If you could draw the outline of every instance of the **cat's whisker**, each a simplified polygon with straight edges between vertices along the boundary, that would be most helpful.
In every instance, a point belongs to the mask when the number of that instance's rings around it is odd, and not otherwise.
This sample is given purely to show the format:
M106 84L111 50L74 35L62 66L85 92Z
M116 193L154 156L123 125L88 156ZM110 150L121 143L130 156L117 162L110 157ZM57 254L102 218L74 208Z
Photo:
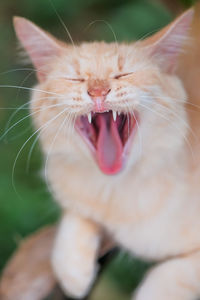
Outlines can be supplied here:
M142 156L142 143L143 145L141 131L139 124L139 123L134 112L134 111L133 109L132 114L136 123L136 124L138 131L137 129L138 133L139 141L140 155L140 159Z
M44 111L48 109L49 108L61 106L65 105L66 104L54 104L56 105L52 105L44 107L43 108L43 109L38 110L29 114L22 118L18 121L15 123L4 132L2 136L0 136L0 141L6 136L8 132L9 132L16 126L23 121L31 116L32 116L42 111Z
M24 103L24 104L20 106L21 107L15 109L15 110L11 115L8 120L5 127L5 131L3 132L7 131L10 126L10 124L15 115L22 109L28 110L28 106L27 108L24 107L29 105L29 103ZM7 138L5 141L7 142ZM1 141L1 136L0 139Z
M162 94L162 99L164 99L164 100L169 102L170 103L171 103L171 99L172 100L178 103L183 104L190 105L196 108L200 109L200 106L194 103L190 102L190 99L185 100L176 98L169 96L171 97L163 96ZM152 96L156 99L161 99L161 97L157 96ZM187 107L186 108L187 110ZM196 110L195 111L196 113Z
M133 69L132 67L132 72L134 72L138 71L138 70L143 72L150 69L150 70L152 69L152 65L150 61L149 62L143 61L141 61L134 65ZM132 52L127 52L125 57L124 61L129 61L129 56L131 57L133 56L133 52L131 51Z
M34 69L36 68L15 68L17 69L13 69L1 72L0 75L1 77L1 75L5 75L11 73L21 71L30 71L27 76L29 76L35 73L39 73L38 72L45 74L43 75L48 75L49 77L53 79L60 78L57 76L51 76L51 75L49 76L49 73L44 71L44 69L40 68ZM45 65L49 65L51 64L47 64Z
M49 147L48 152L46 156L45 166L44 169L45 178L47 185L48 183L47 168L48 160L49 162L49 157L51 153L52 149L59 134L63 128L68 116L66 116L56 132L56 133Z
M75 126L76 118L74 115L72 122L72 132L75 130Z
M188 139L187 138L177 126L174 125L176 124L172 125L171 126L171 121L166 117L159 112L155 110L154 110L147 106L143 104L139 103L140 106L146 109L159 116L165 120L168 121L169 125L176 129L181 135L184 139L187 145L191 152L193 160L195 161L195 158L193 150L191 145Z
M8 128L10 127L10 124L12 120L18 112L22 109L26 110L29 108L24 108L25 106L29 106L29 102L27 103L26 103L22 105L18 108L16 108L16 110L12 113L7 122L5 127L5 131L9 129ZM40 100L54 100L56 99L55 96L47 96L49 97L44 97L37 99ZM40 108L38 107L40 106L36 107L36 108Z
M4 75L15 72L22 71L28 71L37 72L37 70L33 68L15 68L17 69L13 69L5 71L0 73L0 75Z
M174 116L182 122L182 123L188 130L192 135L197 142L198 138L194 131L193 131L191 127L184 119L185 118L182 118L174 111L172 109L162 107L162 106L163 105L159 105L163 108L161 109L164 109L171 112Z
M14 174L17 161L20 155L24 148L31 139L34 136L41 130L44 128L47 128L49 124L50 124L54 121L61 115L67 111L67 108L66 108L63 110L55 116L49 120L44 124L40 127L32 134L31 135L24 143L18 152L14 161L12 171L12 185L16 193L18 194L16 188L15 189L14 178Z
M38 69L32 68L15 68L17 69L13 69L5 71L0 73L0 77L2 75L4 75L15 72L22 71L30 71L27 75L24 80L22 82L23 85L23 82L27 80L29 78L26 78L26 77L30 77L32 74L40 72L41 73L45 75L48 75L49 78L54 79L60 79L60 76L55 76L54 74L54 76L50 74L47 72L45 72L43 68L36 68ZM51 65L46 63L46 66Z
M20 110L26 110L30 108L28 107L29 108L24 108L25 106L29 106L30 103L28 101L27 103L23 103L20 107L16 106L17 107L0 107L0 110L16 110L18 112ZM53 100L51 101L58 99L54 96L50 97L48 96L46 97L39 98L36 100L46 100L44 101ZM40 107L42 106L38 106L36 107ZM67 104L66 102L63 103Z
M29 151L26 165L26 171L28 174L30 167L30 163L32 154L35 146L39 139L41 135L42 131L40 131L40 132L36 137L33 142Z
M42 71L39 67L38 69L32 68L22 68L20 69L14 69L10 70L0 73L0 75L3 75L18 71L32 71L28 73L25 77L21 83L21 86L23 86L23 85L28 79L32 74L37 73L38 73L39 70L41 74L42 73L46 75L48 75L48 74L46 71L45 73L43 69ZM18 95L17 96L18 98Z
M134 120L135 120L138 131L139 141L139 145L140 157L142 157L142 137L140 127L134 111L134 108L132 109L129 104L128 104L126 100L123 102L127 105L125 111L127 111L128 121L128 136L130 135L129 124L129 112L132 116L133 114Z
M77 51L75 44L71 35L66 25L59 14L54 5L52 1L50 0L49 1L54 11L60 22L67 34L67 35L69 38L72 44L75 51Z
M38 112L35 112L31 113L22 118L7 129L3 134L2 136L1 134L0 141L7 135L8 131L9 132L16 126L23 121L33 115L37 113Z
M68 114L68 118L65 123L65 129L66 135L68 138L72 138L70 137L73 136L74 130L74 122L76 118L76 116L74 114L70 113Z
M173 110L168 107L165 107L161 104L157 102L154 104L159 107L164 111L172 113L175 117L181 121L184 126L188 129L196 140L197 140L197 136L196 135L187 122L182 118ZM145 102L144 98L143 101ZM147 100L146 101L147 103Z
M22 88L27 81L32 75L33 74L38 71L34 69L32 71L28 73L20 84L21 87L22 85ZM17 94L16 98L18 98L20 93L21 89L19 89Z
M9 141L8 139L5 141L9 142L13 141L24 135L26 133L32 128L32 125L30 125L26 127L25 130L20 131L20 133L14 136L9 138Z
M178 103L185 104L186 105L186 109L187 109L187 105L191 105L192 107L200 109L200 106L194 103L190 102L189 103L190 99L186 99L188 100L186 101L179 99L175 98L171 98L172 100ZM165 97L162 98L165 99ZM197 112L196 109L195 112Z
M20 107L0 107L0 110L15 110L15 111ZM20 110L26 110L29 108L20 108ZM26 104L27 106L27 103Z
M40 137L43 132L43 130L41 130L39 134L38 134L33 142L29 151L28 158L27 157L26 171L28 172L30 167L31 155L32 157L33 150ZM68 116L69 117L70 117L70 113L68 113L67 117L66 115L66 121Z
M60 94L52 92L50 92L43 90L35 88L23 87L23 86L7 85L0 85L0 88L13 88L26 90L40 92L45 93L49 95L53 95L57 96L61 98L65 97L65 95Z
M15 112L13 112L8 120L6 125L5 130L7 130L7 129L10 125L11 122L14 117L19 111L23 109L26 110L29 108L24 108L25 106L29 106L29 102L23 104L19 107L13 108L4 108L7 109L15 109ZM40 100L51 100L52 97L52 100L56 99L55 96L50 97L49 95L48 97L44 97L37 99ZM3 107L2 109L4 109Z
M141 36L141 38L137 39L138 40L134 42L134 46L136 46L142 42L142 41L150 36L155 33L159 31L161 29L159 28L157 29L155 29Z
M66 119L67 123L66 121L65 124L66 134L70 136L71 138L72 132L72 123L71 122L73 117L72 114L69 114L69 117L67 121Z
M27 157L26 172L28 173L30 166L31 157L35 146L38 141L40 137L43 132L43 130L41 130L39 134L38 134L33 142L29 151L28 158Z
M130 103L128 98L127 97L123 99L123 97L121 100L122 104L122 108L124 112L129 113L127 112L132 112L132 95L130 99L131 103Z
M84 31L86 31L93 25L98 22L104 23L110 30L112 32L115 42L116 48L116 52L119 53L119 46L116 35L112 26L106 21L102 19L97 19L99 20L95 20L91 22L85 27Z
M75 129L76 116L74 114L72 115L71 116L71 122L70 126L71 124L70 129L70 134L72 137Z
M127 115L128 129L128 139L130 135L130 130L129 126L130 126L129 113Z
M72 116L71 130L71 135L73 138L73 134L75 130L75 125L77 118L77 116L75 115Z

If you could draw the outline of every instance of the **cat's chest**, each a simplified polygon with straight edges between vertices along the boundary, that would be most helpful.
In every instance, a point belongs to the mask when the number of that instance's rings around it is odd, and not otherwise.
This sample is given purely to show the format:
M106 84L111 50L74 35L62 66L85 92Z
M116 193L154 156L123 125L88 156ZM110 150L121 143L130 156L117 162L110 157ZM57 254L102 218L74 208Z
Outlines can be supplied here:
M171 201L183 196L179 192L179 186L182 182L175 183L173 176L168 178L160 173L155 176L145 177L139 174L136 176L130 173L127 177L117 177L113 179L111 177L99 176L99 172L94 171L74 164L65 164L58 158L49 162L48 171L49 180L55 194L55 198L63 208L71 208L78 209L82 214L90 216L96 220L115 224L123 222L130 223L134 223L141 222L146 219L151 219L158 215L169 206Z
M90 170L70 165L59 164L59 161L52 161L49 165L49 180L53 190L55 198L59 203L63 209L73 210L81 215L89 218L101 224L112 234L115 240L131 251L138 255L151 259L163 258L167 255L173 255L187 251L191 251L200 245L200 239L199 235L200 225L200 201L198 196L192 195L183 174L170 174L170 176L164 176L162 172L156 176L151 176L141 179L139 175L135 178L130 176L121 180L112 181L108 182L97 176L91 176Z

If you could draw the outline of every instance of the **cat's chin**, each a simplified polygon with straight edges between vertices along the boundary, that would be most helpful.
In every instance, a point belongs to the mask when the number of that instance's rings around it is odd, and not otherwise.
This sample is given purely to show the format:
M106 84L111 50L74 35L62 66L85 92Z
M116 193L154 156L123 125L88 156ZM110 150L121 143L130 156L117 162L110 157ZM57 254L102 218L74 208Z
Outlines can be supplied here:
M93 112L88 115L83 115L78 118L75 125L76 129L80 135L86 143L90 149L93 156L102 172L107 175L113 175L118 173L123 170L126 163L132 142L135 135L136 130L138 121L138 117L137 113L118 113L111 111L105 111L107 112L95 113Z

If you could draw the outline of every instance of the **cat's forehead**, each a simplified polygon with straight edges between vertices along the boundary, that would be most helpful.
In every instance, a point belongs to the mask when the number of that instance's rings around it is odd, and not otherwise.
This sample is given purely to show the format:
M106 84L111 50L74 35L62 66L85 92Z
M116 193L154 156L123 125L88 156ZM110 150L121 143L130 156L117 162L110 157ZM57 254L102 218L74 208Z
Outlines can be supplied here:
M71 66L75 69L76 73L85 75L89 77L91 76L100 77L104 77L108 76L113 73L121 72L128 64L129 66L134 65L134 60L135 62L138 60L136 48L132 45L114 43L96 42L91 43L84 43L77 47L71 49L71 53L70 62Z

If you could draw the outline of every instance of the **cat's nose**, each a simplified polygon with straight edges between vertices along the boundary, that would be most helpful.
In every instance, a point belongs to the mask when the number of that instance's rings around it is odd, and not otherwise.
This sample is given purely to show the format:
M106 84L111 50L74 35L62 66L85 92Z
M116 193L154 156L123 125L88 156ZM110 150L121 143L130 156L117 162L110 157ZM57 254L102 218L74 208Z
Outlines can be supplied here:
M108 85L103 82L98 82L98 84L90 85L88 88L88 93L92 99L92 100L96 100L97 98L103 101L104 101L106 97L111 90L109 86L110 85Z
M108 88L94 88L88 89L88 94L92 97L90 98L95 98L100 97L105 98L110 91L111 89L107 87Z
M106 110L106 103L105 101L107 96L111 90L111 89L108 82L106 80L94 79L95 80L90 80L88 83L88 91L87 89L88 94L91 98L94 104L94 110L97 112L101 112Z

